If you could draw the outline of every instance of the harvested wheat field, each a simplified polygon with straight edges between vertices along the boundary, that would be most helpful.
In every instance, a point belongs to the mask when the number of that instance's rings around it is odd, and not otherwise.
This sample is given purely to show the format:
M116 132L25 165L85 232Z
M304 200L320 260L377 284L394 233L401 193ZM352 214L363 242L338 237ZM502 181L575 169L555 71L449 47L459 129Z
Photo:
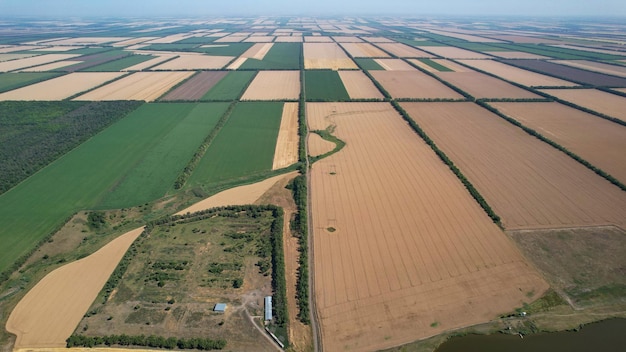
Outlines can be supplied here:
M371 43L397 43L393 40L388 38L382 37L361 37L361 39Z
M32 67L19 70L16 72L42 72L60 69L61 68L73 65L74 65L81 62L79 61L57 61L55 62L46 64Z
M15 54L11 53L7 54L1 54L0 52L0 62L8 61L13 60L31 57L36 56L41 54L32 54L34 53L28 54Z
M238 205L253 204L276 183L282 179L294 177L297 173L296 171L276 176L256 183L233 188L220 192L193 205L175 214L178 215L182 215L188 213L192 213L217 207L233 205Z
M124 73L114 72L76 72L55 78L0 94L0 101L13 100L37 100L46 101L61 100L87 90L124 75Z
M401 103L407 112L449 157L483 196L487 202L502 219L503 226L508 229L552 228L615 224L624 228L626 224L626 193L563 153L530 135L496 115L472 103Z
M366 57L370 58L375 57L389 57L389 55L385 52L380 49L369 43L341 43L340 45L353 57Z
M556 103L489 103L501 112L519 121L524 125L533 129L571 151L615 177L623 183L626 183L626 132L626 127L567 106Z
M110 44L114 47L125 47L138 44L141 43L157 39L157 37L135 37L137 38L132 38L125 40L116 42L112 44Z
M73 38L67 38L59 40L51 41L46 41L45 45L77 46L94 45L99 45L103 44L119 42L124 41L131 39L127 37L77 37Z
M389 93L394 98L408 98L431 99L441 98L450 99L464 99L464 97L435 79L417 70L411 71L370 71L370 73Z
M242 96L241 100L297 100L300 93L300 71L259 71Z
M430 58L434 57L433 55L407 45L400 43L376 43L377 46L390 53L398 57L403 58Z
M428 46L425 50L441 57L451 59L485 59L490 58L489 56L479 53L455 47L445 46Z
M302 36L279 36L273 41L276 42L292 42L299 43L303 42L303 40Z
M382 93L378 90L371 80L361 71L349 70L351 71L338 71L339 75L346 90L351 99L382 99L383 97Z
M331 69L335 70L342 69L354 69L358 68L357 66L336 43L314 43L306 42L303 44L304 56L304 61L305 69Z
M476 72L468 68L453 61L445 59L429 59L434 63L448 69L449 70L455 72ZM432 72L440 72L437 68L431 66L420 60L416 59L408 59L408 61L420 67L427 71Z
M75 100L91 100L95 101L118 100L139 100L152 101L158 98L170 89L170 88L194 73L189 71L187 72L137 72L114 82L89 92L74 99Z
M338 43L359 43L363 42L363 40L357 37L351 36L333 36L332 39Z
M87 257L61 267L48 274L28 292L11 313L7 322L6 329L17 336L14 349L30 347L65 347L65 341L72 333L108 279L131 244L142 233L143 227L129 232L112 241L93 254Z
M259 43L255 44L243 53L240 57L241 58L251 58L259 60L263 60L263 59L268 52L272 47L274 43Z
M509 239L485 214L458 180L388 103L307 103L307 112L311 129L322 129L335 125L334 135L346 142L345 149L314 164L311 171L311 203L314 257L315 299L319 317L323 348L328 351L373 351L394 346L430 336L452 329L487 321L522 304L530 291L536 299L549 287L527 263Z
M492 60L458 60L467 65L495 75L507 80L526 86L533 87L538 86L569 87L578 86L578 84L549 76L522 69Z
M0 46L0 53L10 53L18 51L27 51L40 48L42 48L38 46L28 45L17 45L15 46L12 45L8 46Z
M272 43L275 37L273 36L249 36L251 37L247 37L243 42L262 43Z
M41 65L57 61L68 60L80 56L76 54L45 54L47 55L42 55L31 57L8 61L0 62L0 72L5 72L12 71L29 67Z
M415 71L416 69L406 62L400 59L374 59L375 62L382 67L385 71Z
M167 60L171 59L176 55L160 55L151 59L132 66L126 68L121 70L122 71L139 71L150 68L150 67L155 66Z
M305 42L314 43L334 43L334 42L331 37L323 36L304 36L304 40Z
M228 73L227 71L204 71L197 74L170 92L160 100L168 101L177 100L198 100Z
M308 145L308 152L310 156L314 157L319 156L331 151L336 147L335 143L325 140L319 135L315 133L309 133L307 145Z
M230 70L235 70L239 69L239 67L245 63L247 59L246 57L239 57L233 61L228 65L227 69Z
M624 97L609 93L593 89L542 89L541 91L561 99L589 109L621 120L626 122L626 97Z
M541 99L542 97L533 93L496 78L484 74L479 72L434 72L438 77L477 98L502 98L525 99Z
M552 62L583 69L598 72L622 77L626 77L626 67L590 61L584 60L556 60Z
M298 103L288 103L284 103L279 132L277 139L273 162L272 170L275 170L290 166L298 161L298 148L299 144L298 123Z
M220 69L227 65L235 57L227 56L192 55L180 55L179 57L152 68L152 70L189 70L212 69Z

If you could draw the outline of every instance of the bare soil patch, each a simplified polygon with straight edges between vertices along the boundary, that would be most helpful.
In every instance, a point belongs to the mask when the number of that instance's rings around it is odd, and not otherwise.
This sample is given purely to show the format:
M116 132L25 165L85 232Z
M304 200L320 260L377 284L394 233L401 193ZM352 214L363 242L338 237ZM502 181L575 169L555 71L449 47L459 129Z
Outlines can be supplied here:
M298 126L298 103L285 103L283 109L283 113L281 118L281 122L276 144L272 169L275 170L286 167L298 162L298 149L299 143Z
M501 218L505 229L572 227L614 224L620 226L626 225L626 193L563 153L540 141L505 120L473 103L401 103L409 114L459 168Z
M372 75L389 93L393 98L414 98L433 99L437 98L458 99L464 99L461 95L435 79L417 70L411 71L369 71Z
M466 92L476 98L503 98L526 99L533 98L540 99L541 97L531 92L515 86L501 80L484 74L479 72L434 72L437 76Z
M229 72L223 71L204 71L196 75L169 93L163 98L160 100L198 100L210 89L225 76Z
M621 120L626 122L626 98L616 95L593 89L543 89L541 91L561 99L589 109Z
M259 71L241 98L243 100L297 100L300 93L300 71Z
M528 301L529 292L539 296L548 286L527 263L512 243L485 214L457 179L424 142L420 140L388 103L307 103L310 129L325 129L329 126L336 126L334 134L347 143L342 151L315 163L311 171L311 208L314 254L315 297L320 320L323 348L329 351L372 351L397 345L436 334L446 330L487 321Z

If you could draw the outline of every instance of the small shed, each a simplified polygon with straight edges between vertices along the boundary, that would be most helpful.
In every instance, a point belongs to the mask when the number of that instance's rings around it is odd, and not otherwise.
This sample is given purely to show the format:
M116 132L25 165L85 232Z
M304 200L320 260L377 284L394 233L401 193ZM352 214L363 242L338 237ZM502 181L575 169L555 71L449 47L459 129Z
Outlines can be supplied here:
M272 320L272 296L266 296L265 299L264 321L268 321Z
M226 309L227 305L224 303L217 303L214 308L214 310L215 312L224 313Z

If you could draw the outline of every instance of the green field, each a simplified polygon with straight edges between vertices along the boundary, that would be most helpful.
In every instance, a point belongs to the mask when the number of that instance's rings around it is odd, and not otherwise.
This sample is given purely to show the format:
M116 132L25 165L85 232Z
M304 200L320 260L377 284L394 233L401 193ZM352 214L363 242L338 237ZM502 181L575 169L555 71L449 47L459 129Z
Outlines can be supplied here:
M220 56L238 56L242 54L251 47L252 47L253 43L218 43L219 46L207 47L203 48L199 46L192 51L204 53L209 55Z
M452 72L452 70L430 59L418 59L418 60L435 69L441 72Z
M243 69L292 69L296 70L300 68L301 62L301 54L302 47L301 43L274 43L272 47L263 59L264 60L247 59L240 68Z
M162 44L152 44L148 46L142 48L142 50L166 51L191 51L198 46L198 44L182 43L166 43Z
M99 65L95 66L82 70L88 72L116 72L154 58L154 56L148 55L133 55L126 57Z
M0 74L0 93L25 86L62 75L58 73L44 72L22 72L20 73L4 73Z
M172 186L178 175L184 168L199 146L214 127L229 105L228 103L171 103L167 104L155 104L155 108L160 109L173 119L181 121L174 127L147 152L135 167L134 167L124 176L122 181L98 204L98 208L125 208L145 203L163 196Z
M337 71L325 70L305 70L305 81L306 101L342 101L351 100L345 88Z
M191 38L186 38L178 41L173 44L210 44L215 40L219 38L217 37L189 37Z
M355 58L354 60L361 69L366 70L384 70L384 68L377 63L374 59L368 58Z
M283 102L243 102L236 105L229 119L216 137L204 156L195 169L189 180L188 184L192 185L209 184L242 177L253 174L271 170L273 161L274 152L282 115Z
M91 208L134 167L187 116L178 113L180 107L175 104L145 104L124 118L0 196L0 240L0 271L7 269L20 257L28 252L53 229L78 210Z
M250 71L234 71L229 73L223 78L203 96L200 100L205 101L230 101L238 99L242 93L243 90L253 78L256 72Z

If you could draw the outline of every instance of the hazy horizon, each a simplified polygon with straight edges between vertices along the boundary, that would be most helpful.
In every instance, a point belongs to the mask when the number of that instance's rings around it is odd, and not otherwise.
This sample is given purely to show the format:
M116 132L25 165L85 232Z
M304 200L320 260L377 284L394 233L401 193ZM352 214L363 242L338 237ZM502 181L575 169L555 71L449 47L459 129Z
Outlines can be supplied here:
M0 17L149 17L180 16L291 15L387 15L420 16L432 15L449 16L530 16L553 17L626 17L626 6L622 0L603 0L594 2L563 0L530 0L507 3L496 0L481 0L471 1L461 0L423 1L399 0L371 0L355 1L319 0L315 2L297 2L286 0L233 0L222 2L207 0L181 0L177 1L165 0L48 0L0 0Z

